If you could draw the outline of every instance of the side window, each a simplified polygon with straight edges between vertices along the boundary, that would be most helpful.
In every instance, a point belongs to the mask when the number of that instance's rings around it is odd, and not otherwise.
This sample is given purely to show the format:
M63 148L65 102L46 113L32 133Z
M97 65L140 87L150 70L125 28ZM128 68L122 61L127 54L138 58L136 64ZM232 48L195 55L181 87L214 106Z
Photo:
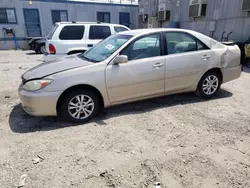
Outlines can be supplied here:
M205 50L210 49L208 47L199 41L197 39L197 47L199 51L201 50Z
M184 53L185 52L196 51L197 49L196 40L192 37L185 33L175 32L169 32L165 34L166 36L166 41L168 52L168 54Z
M114 29L117 33L125 31L129 30L128 29L123 27L115 26Z
M120 54L122 55L127 55L129 61L134 60L153 57L159 56L161 55L160 38L160 34L152 34L154 35L149 35L145 37L139 39L135 41L128 45L126 49Z
M60 40L81 40L83 38L85 27L83 26L65 26L61 31L59 37Z
M109 26L90 26L89 37L89 39L104 39L111 35L111 31Z

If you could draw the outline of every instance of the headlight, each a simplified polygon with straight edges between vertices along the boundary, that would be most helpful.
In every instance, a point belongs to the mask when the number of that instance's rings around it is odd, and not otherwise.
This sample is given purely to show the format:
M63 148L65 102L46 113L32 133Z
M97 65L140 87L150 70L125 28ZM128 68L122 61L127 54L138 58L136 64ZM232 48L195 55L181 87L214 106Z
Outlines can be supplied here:
M39 90L49 85L53 80L47 79L43 79L45 80L34 80L26 82L22 87L24 90L33 91Z

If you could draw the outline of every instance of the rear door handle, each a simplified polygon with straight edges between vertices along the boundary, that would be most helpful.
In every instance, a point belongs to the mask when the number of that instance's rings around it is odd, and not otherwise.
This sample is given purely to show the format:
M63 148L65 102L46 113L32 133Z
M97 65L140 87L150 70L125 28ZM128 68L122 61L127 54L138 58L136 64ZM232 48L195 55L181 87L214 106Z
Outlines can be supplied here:
M207 60L211 58L209 57L211 56L206 55L202 56L202 58L203 60Z
M93 44L89 44L86 46L90 47L93 47Z
M152 66L155 68L159 68L163 66L163 63L157 63Z

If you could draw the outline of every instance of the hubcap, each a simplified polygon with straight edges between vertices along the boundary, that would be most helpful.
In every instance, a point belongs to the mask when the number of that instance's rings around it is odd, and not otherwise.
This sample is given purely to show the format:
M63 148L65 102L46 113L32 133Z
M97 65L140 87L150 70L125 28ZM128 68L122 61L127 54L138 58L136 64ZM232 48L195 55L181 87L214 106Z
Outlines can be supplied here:
M214 94L217 90L219 85L219 81L217 77L215 75L211 75L209 76L204 80L203 85L203 91L206 95L210 95Z
M84 119L90 116L94 110L94 103L92 99L89 96L85 95L78 95L74 97L73 97L68 104L68 111L71 116L76 119Z

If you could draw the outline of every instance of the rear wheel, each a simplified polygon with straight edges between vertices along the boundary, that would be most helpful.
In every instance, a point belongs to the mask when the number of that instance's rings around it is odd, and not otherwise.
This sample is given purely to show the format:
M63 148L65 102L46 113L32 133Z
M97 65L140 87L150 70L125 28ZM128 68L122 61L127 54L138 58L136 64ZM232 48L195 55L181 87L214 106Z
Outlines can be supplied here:
M198 85L196 93L201 97L204 98L208 99L212 98L217 94L220 89L222 80L221 76L218 72L210 71L212 72L207 72L201 79Z
M69 93L62 101L62 103L60 109L60 113L61 117L68 121L79 123L88 121L94 117L99 111L100 105L100 101L95 93L91 91L85 90L77 90Z
M42 54L42 52L45 47L45 45L42 45L38 46L38 48L34 51L38 54Z

